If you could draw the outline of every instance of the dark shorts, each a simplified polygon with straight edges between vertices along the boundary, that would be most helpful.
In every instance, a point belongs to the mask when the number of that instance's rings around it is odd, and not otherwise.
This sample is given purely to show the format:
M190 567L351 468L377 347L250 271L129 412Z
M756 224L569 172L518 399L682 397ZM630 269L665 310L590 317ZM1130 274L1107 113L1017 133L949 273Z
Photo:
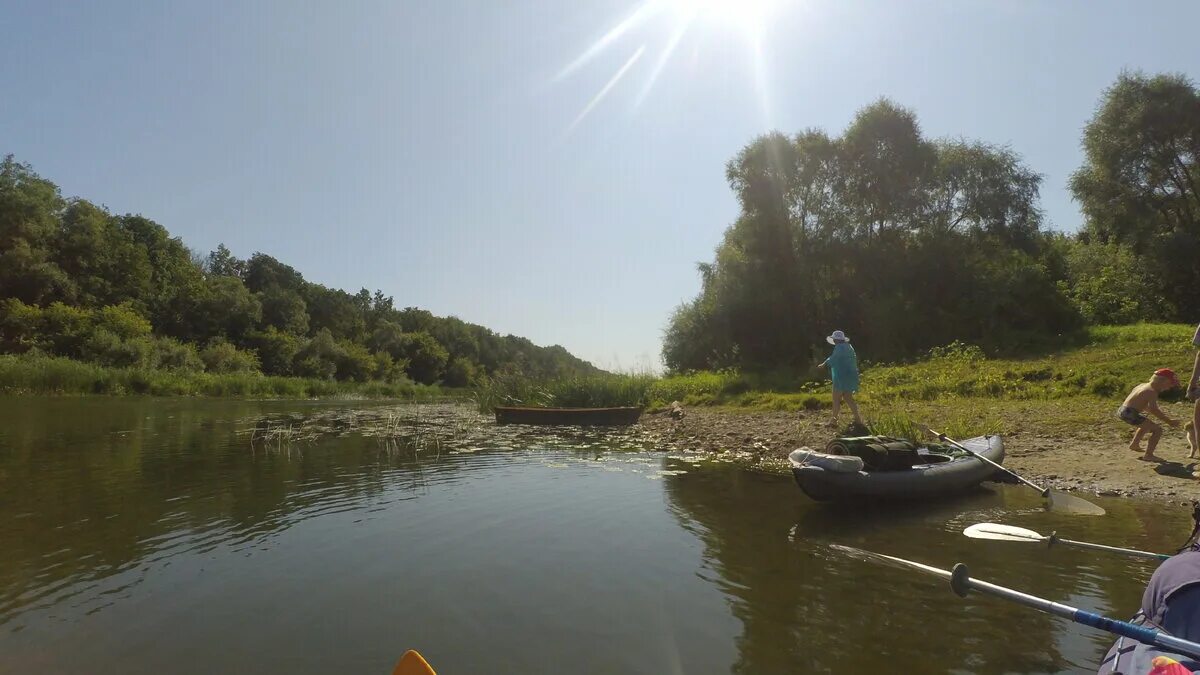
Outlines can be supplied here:
M1123 405L1118 408L1117 417L1128 424L1135 426L1139 426L1144 423L1147 419L1139 410Z

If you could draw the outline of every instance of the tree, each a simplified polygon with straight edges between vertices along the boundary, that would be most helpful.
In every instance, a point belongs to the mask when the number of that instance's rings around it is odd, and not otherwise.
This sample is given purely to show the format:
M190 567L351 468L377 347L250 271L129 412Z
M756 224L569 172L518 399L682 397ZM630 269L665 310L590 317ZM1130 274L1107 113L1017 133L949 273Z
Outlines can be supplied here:
M52 247L56 236L60 215L66 205L56 185L38 176L29 165L16 162L12 155L7 155L0 164L0 297L14 297L30 303L39 303L66 297L73 285L68 277L51 259Z
M671 370L730 367L753 369L808 368L824 335L836 327L858 335L871 358L888 359L914 355L954 339L1004 344L1008 337L1036 331L1055 332L1071 329L1079 319L1040 256L1044 238L1037 201L1041 178L1008 149L970 141L931 142L923 138L914 113L884 99L862 109L840 138L812 129L791 138L775 132L751 141L728 165L726 175L742 209L725 233L712 262L700 264L701 294L675 311L664 334L663 359Z
M217 249L208 254L204 267L206 273L212 276L228 276L242 279L246 270L246 262L235 257L224 244L219 244Z
M425 384L433 384L441 378L449 357L448 353L442 345L428 333L420 332L405 333L402 338L402 350L405 358L409 363L407 371L410 378L417 382Z
M306 335L309 327L309 319L306 305L303 299L297 292L272 285L259 295L262 306L262 321L264 325L274 327L282 331L298 335Z
M1161 268L1159 290L1173 307L1171 318L1191 318L1200 313L1200 265L1194 264L1200 255L1200 139L1200 94L1193 83L1182 75L1149 76L1139 73L1123 73L1105 93L1097 112L1085 128L1083 140L1085 163L1071 176L1070 187L1088 219L1087 228L1101 242L1114 242L1130 247L1134 253L1146 256Z

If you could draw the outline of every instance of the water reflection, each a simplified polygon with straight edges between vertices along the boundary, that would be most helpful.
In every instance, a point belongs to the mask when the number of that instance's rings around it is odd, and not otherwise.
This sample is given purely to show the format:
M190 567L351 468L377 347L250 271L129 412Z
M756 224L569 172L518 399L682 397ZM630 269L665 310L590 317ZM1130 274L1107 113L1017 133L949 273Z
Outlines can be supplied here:
M1036 497L1014 487L985 491L940 504L866 510L813 505L786 478L741 470L693 455L659 453L638 431L500 426L462 406L77 398L4 400L0 406L0 670L125 672L255 670L383 672L405 646L421 646L447 672L509 671L554 672L1088 672L1109 641L1102 635L986 597L956 598L943 582L849 559L828 547L840 543L942 566L965 560L975 576L1117 616L1132 614L1153 567L1141 561L1092 552L965 539L959 532L974 522L1005 522L1063 536L1150 550L1171 550L1190 530L1187 508L1102 499L1108 517L1067 518L1043 511Z
M1065 518L1044 512L1035 496L1009 487L983 491L941 504L860 508L811 504L798 496L788 501L780 491L796 489L776 477L751 473L699 472L667 479L666 488L680 521L705 541L706 576L731 598L733 611L743 624L735 672L921 672L926 673L1091 672L1110 638L1063 621L982 595L959 600L942 580L849 558L829 548L829 543L840 543L949 568L957 561L968 562L974 576L1096 611L1129 615L1136 607L1153 565L1117 556L1017 544L968 540L958 533L970 523L992 521L1020 524L1048 532L1057 528L1073 538L1164 550L1187 534L1189 525L1185 509L1166 510L1160 505L1108 500L1108 518Z

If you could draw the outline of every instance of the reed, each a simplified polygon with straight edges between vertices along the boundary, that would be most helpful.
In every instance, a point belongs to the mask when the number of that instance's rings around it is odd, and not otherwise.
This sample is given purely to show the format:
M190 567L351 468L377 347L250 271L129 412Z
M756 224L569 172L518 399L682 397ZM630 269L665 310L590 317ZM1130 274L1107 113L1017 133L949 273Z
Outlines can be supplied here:
M536 379L514 374L501 374L481 381L474 389L473 398L481 412L489 412L497 406L515 405L551 407L591 407L644 406L650 402L649 391L658 379L650 374L604 374L562 377L555 379Z

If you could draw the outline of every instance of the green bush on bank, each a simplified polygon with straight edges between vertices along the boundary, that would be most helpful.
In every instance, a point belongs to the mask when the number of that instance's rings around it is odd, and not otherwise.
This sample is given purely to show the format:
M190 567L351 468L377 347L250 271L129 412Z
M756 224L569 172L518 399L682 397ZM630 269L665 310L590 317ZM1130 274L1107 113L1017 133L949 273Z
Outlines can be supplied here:
M217 373L189 371L174 371L140 368L116 368L34 353L22 355L0 355L0 394L94 394L125 395L129 394L285 398L313 398L337 396L359 396L375 398L429 399L443 397L447 392L437 387L414 384L407 381L394 383L380 382L353 383L307 378L275 377L246 372Z

